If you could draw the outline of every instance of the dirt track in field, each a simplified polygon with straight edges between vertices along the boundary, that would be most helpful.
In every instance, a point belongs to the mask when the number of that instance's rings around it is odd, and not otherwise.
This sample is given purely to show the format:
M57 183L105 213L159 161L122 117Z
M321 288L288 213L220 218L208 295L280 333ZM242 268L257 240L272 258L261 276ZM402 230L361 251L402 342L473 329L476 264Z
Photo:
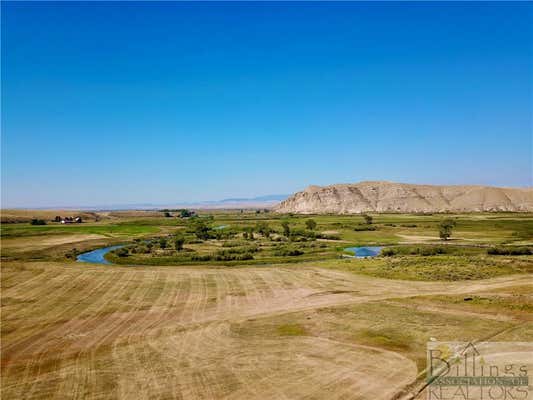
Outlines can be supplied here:
M531 276L514 276L474 282L438 283L385 280L325 269L300 267L272 267L223 269L167 267L109 267L75 263L4 263L2 282L2 399L72 398L77 399L322 399L389 399L416 378L417 370L414 362L399 353L382 348L338 341L309 335L273 336L259 329L245 335L234 329L234 325L246 326L246 321L259 321L296 312L426 294L471 292L528 284Z

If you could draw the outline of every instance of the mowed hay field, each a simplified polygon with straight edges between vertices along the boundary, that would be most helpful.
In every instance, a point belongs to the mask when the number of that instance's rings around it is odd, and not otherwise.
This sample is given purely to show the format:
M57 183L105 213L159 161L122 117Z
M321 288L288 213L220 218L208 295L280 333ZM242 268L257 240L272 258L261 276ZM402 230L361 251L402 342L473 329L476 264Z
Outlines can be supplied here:
M315 216L319 231L336 231L339 236L326 243L332 259L324 259L325 252L315 253L302 246L304 253L287 264L285 255L276 263L224 265L206 262L189 265L101 265L81 263L65 257L75 247L83 250L140 239L147 240L186 229L174 218L127 215L71 226L3 225L2 264L2 362L1 393L3 399L118 399L391 399L409 393L424 399L420 390L425 364L425 345L432 338L442 341L459 340L529 341L533 335L532 256L489 256L475 248L467 255L455 252L434 258L414 255L369 260L340 259L343 246L361 243L389 243L402 247L404 231L413 230L417 236L434 236L433 224L440 216L375 216L376 231L353 231L349 217ZM528 244L531 215L505 215L494 221L498 214L461 216L456 233L462 243L474 240L476 245ZM215 214L213 223L246 226L260 217L253 213L235 214ZM491 263L486 274L471 274L469 270L483 268L483 262ZM267 214L263 217L277 230L278 218ZM292 226L302 225L305 219L289 216ZM219 246L215 238L204 241L207 249ZM447 267L463 271L458 275L441 273ZM257 234L256 244L259 248L266 239ZM430 266L440 272L434 277L427 272ZM401 269L390 277L382 271ZM166 248L156 254L158 258L166 257ZM133 254L123 259L144 260ZM203 243L184 244L192 249Z

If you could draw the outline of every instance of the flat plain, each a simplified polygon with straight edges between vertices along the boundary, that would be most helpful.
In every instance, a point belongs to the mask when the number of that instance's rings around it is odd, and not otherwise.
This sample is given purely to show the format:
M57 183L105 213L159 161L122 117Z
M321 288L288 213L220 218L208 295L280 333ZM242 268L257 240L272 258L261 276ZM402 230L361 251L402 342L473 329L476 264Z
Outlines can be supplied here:
M533 336L532 299L533 256L528 251L533 247L533 214L504 213L447 215L374 214L370 225L362 216L308 215L279 215L264 211L202 212L196 217L181 218L179 211L84 213L84 223L64 225L50 222L54 213L11 210L2 228L2 332L2 399L363 399L424 398L425 345L429 340L450 341L527 341ZM114 266L76 262L78 253L119 243L126 246L106 255ZM353 258L345 247L383 245L390 254L367 259ZM440 241L438 225L446 217L456 221L450 240ZM33 226L27 221L32 218L44 218L48 224Z

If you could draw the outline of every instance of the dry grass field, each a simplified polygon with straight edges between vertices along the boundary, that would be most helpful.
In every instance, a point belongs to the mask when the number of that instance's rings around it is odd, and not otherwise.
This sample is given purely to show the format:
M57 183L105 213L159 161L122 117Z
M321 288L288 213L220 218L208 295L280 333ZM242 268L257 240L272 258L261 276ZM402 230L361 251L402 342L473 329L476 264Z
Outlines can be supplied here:
M119 226L109 221L64 227L45 226L46 230L19 224L2 229L2 358L1 399L392 399L410 395L425 399L422 388L427 340L467 340L526 341L533 337L532 256L503 257L491 268L499 273L460 279L412 279L414 272L395 275L403 279L384 278L380 268L388 268L383 260L338 259L252 265L225 266L206 263L191 265L104 265L81 263L63 257L71 247L90 248L169 232L168 219L158 218L149 223L145 219ZM398 263L417 265L426 261L418 256L400 256ZM437 257L430 264L442 263L438 268L461 266ZM336 229L348 243L360 232L344 231ZM483 234L465 226L464 233L481 240ZM316 218L325 230L333 230L331 220ZM487 230L490 244L497 239L493 230ZM253 215L237 216L242 224ZM517 226L523 226L524 217L518 217ZM529 242L523 234L515 240ZM395 234L387 231L385 241Z

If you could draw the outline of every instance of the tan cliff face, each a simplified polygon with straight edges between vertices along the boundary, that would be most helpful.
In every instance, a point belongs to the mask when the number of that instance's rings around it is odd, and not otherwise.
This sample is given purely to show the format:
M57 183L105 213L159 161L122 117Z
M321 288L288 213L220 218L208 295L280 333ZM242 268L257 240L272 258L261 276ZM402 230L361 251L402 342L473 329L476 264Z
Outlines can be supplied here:
M408 184L378 181L369 181L353 184L339 184L322 187L318 186L311 186L303 191L298 192L274 207L274 211L281 213L300 213L304 214L327 213L344 214L368 212L462 212L496 211L533 212L533 188L505 188L482 186L445 186Z

